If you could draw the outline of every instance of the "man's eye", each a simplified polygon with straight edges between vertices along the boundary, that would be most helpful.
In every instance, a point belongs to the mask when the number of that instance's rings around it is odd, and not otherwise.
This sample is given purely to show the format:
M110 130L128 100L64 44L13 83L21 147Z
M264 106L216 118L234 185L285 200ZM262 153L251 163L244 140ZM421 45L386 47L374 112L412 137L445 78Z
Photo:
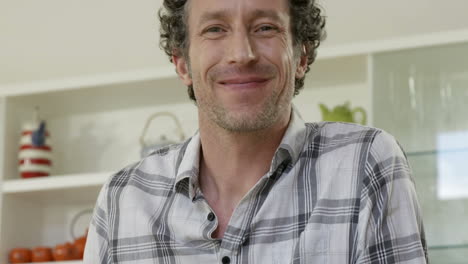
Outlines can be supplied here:
M269 25L265 25L260 27L256 30L260 32L268 32L266 31L276 30L277 28L273 26Z
M212 33L218 33L223 32L223 29L220 27L211 27L207 29L206 28L205 32Z

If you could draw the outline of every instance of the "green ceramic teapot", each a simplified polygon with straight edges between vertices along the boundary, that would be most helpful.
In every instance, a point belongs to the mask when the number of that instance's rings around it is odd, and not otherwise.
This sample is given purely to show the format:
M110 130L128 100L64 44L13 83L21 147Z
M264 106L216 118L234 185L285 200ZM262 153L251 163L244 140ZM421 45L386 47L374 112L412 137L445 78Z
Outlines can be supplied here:
M323 104L319 104L320 109L322 114L323 121L331 121L346 122L357 123L365 125L367 121L367 116L365 110L361 107L356 107L350 110L350 103L346 101L343 105L339 105L335 107L331 110ZM360 112L360 116L359 120L356 120L356 114Z

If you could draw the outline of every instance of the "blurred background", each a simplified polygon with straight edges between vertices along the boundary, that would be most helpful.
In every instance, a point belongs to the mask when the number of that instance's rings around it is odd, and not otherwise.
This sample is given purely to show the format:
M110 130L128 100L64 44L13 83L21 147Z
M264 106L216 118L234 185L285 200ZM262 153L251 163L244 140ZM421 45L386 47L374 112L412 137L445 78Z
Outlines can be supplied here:
M178 79L165 54L159 49L157 12L162 0L125 1L121 0L40 0L0 0L0 252L0 263L6 263L11 249L48 247L55 253L57 248L79 247L101 186L112 173L140 158L142 152L152 146L176 142L193 134L197 128L196 108L189 100L185 88ZM366 115L366 124L384 129L394 135L406 151L414 173L414 178L423 213L431 263L468 263L468 171L464 165L468 160L468 18L468 2L463 0L361 1L321 0L327 19L327 38L318 50L318 58L307 77L305 89L293 101L306 121L311 122L333 119L361 123ZM64 256L63 260L79 259L79 256Z

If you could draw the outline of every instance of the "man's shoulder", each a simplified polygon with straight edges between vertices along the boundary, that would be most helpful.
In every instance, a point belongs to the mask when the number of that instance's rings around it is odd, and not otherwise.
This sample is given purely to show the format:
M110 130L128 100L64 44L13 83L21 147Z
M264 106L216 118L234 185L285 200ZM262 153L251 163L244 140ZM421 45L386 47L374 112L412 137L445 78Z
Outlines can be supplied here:
M384 131L378 128L371 127L353 123L339 122L318 122L314 123L304 123L309 130L308 137L309 142L325 142L329 143L331 141L336 143L341 142L345 143L351 141L359 140L367 142L374 139L376 136L384 132Z
M390 134L384 130L378 128L351 123L341 122L319 122L317 123L307 123L305 124L309 131L305 147L309 149L314 149L322 153L328 153L332 152L336 154L355 153L369 152L372 148L375 153L382 157L386 157L390 155L405 157L403 150L397 140Z

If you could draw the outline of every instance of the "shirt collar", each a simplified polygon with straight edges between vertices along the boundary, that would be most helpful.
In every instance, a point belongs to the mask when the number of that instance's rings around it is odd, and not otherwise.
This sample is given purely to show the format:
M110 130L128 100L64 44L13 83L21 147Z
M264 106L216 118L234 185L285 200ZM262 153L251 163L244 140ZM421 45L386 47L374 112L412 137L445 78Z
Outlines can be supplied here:
M273 158L270 168L269 175L273 174L276 170L280 164L282 164L285 160L290 159L291 163L294 164L296 163L303 148L306 140L306 127L304 122L297 109L293 105L290 121L288 127L276 152Z
M176 176L174 188L176 188L179 183L184 180L188 180L188 195L192 200L195 196L198 185L199 166L201 145L200 136L198 130L193 137L190 139L184 153L181 153L182 157L182 160L179 166L176 170Z
M304 122L296 108L293 106L290 120L288 127L274 156L269 171L266 176L270 177L284 161L289 159L293 164L296 163L305 143L306 129ZM193 137L189 141L184 153L180 153L183 155L182 160L176 172L176 176L174 188L183 180L188 180L188 194L191 199L194 199L198 188L198 182L201 142L198 130Z

